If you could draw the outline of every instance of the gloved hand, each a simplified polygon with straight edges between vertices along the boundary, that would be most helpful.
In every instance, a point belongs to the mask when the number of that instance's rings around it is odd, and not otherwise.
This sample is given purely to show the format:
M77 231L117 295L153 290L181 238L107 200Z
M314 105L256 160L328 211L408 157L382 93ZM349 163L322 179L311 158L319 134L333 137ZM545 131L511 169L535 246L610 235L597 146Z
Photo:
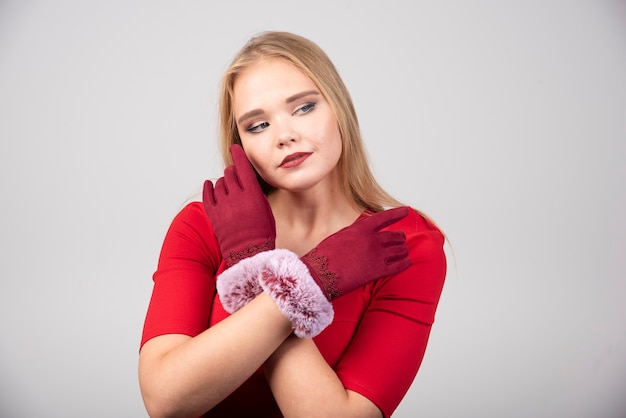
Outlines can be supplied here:
M332 322L334 313L330 301L376 279L399 273L411 265L405 243L406 237L402 231L380 231L408 215L408 208L401 207L375 214L368 218L358 221L323 240L318 246L301 258L289 250L279 249L260 253L241 262L222 273L218 279L217 288L225 309L232 313L248 303L261 289L271 296L285 316L292 322L295 334L300 337L314 337Z
M408 207L400 207L377 213L357 222L331 235L318 244L313 250L301 257L315 281L330 302L340 296L379 278L399 273L409 267L411 263L408 257L408 249L405 244L406 236L402 231L380 231L384 228L404 218L408 213Z
M240 145L236 144L231 146L230 150L233 160L233 164L225 168L223 177L217 180L215 186L207 179L204 184L203 197L203 203L205 211L210 220L219 244L220 249L228 267L230 267L243 259L254 255L260 252L274 249L276 235L274 218L270 206L257 181L255 172Z

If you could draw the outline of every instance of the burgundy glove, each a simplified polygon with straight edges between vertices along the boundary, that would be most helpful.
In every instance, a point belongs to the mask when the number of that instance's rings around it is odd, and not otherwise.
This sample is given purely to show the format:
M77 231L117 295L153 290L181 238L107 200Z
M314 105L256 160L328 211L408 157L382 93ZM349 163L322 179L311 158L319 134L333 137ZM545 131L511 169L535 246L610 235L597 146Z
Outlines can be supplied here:
M322 290L330 302L340 296L379 278L399 273L409 267L411 263L408 257L408 249L405 244L406 236L402 231L380 231L384 228L404 218L408 213L408 207L400 207L377 213L363 220L358 221L328 237L320 243L312 250L300 258L306 264L314 280Z
M217 285L225 309L231 313L245 305L257 294L256 283L270 296L293 325L295 334L300 337L315 337L333 320L333 310L330 301L376 279L399 273L411 265L405 243L406 237L402 231L380 231L408 215L408 208L402 207L378 213L366 219L358 221L323 240L318 246L301 258L289 250L281 249L264 252L243 261L220 275Z
M241 260L263 251L274 249L276 236L275 227L275 221L269 204L259 185L254 171L241 146L235 143L230 149L234 164L227 167L224 172L224 176L216 181L215 188L209 179L204 182L203 203L205 211L210 220L224 258L228 267L232 266Z

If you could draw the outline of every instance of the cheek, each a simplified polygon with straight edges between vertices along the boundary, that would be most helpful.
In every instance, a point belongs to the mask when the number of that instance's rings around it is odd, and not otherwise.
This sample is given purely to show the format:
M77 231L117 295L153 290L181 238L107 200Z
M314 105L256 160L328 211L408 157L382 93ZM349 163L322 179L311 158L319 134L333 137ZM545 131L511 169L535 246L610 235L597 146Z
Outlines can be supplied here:
M334 147L338 142L341 147L341 136L339 130L339 126L334 119L329 118L319 123L319 122L314 125L311 128L318 140L318 142L325 144L327 146L332 146Z
M246 141L242 141L242 145L245 152L248 158L252 165L258 173L262 175L264 171L264 167L262 163L267 160L260 151L254 146L249 143L246 145Z
M333 125L327 130L326 134L327 142L329 147L333 152L333 158L339 159L342 152L342 139L337 125Z

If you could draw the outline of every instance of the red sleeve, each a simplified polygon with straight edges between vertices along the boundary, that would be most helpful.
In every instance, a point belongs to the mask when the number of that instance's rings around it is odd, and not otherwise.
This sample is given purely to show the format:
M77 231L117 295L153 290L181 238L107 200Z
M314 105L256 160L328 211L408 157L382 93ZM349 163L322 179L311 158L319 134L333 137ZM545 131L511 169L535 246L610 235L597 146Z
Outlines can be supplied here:
M411 385L420 366L427 344L437 305L441 294L446 273L446 261L443 249L444 238L441 232L416 212L412 211L407 217L388 229L398 229L398 225L406 233L412 264L408 269L395 276L379 280L373 286L371 304L366 310L354 338L336 368L336 372L346 388L362 394L376 404L387 418L395 410Z
M211 302L215 294L215 274L221 262L221 256L218 245L208 219L200 202L194 202L187 205L174 219L167 233L162 247L157 269L153 276L154 286L146 317L140 346L153 337L165 334L185 334L191 336L197 335L207 328Z

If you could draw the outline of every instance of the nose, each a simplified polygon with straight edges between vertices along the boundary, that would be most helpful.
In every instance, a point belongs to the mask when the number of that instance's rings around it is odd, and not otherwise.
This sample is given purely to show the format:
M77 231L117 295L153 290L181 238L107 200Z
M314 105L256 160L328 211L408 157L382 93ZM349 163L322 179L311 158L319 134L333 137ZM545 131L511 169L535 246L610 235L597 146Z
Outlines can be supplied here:
M277 147L281 148L285 146L288 146L298 141L298 136L296 132L293 128L289 121L283 120L275 122L276 127L277 131L276 141Z

